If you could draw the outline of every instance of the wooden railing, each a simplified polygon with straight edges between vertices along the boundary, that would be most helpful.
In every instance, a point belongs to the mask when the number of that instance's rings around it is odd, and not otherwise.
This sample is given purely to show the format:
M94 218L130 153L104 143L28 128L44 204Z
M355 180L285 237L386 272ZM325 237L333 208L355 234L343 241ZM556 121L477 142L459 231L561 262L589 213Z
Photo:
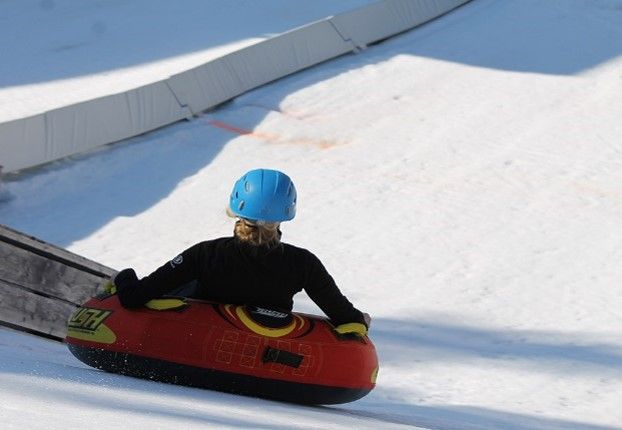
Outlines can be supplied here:
M76 307L95 294L98 287L104 280L114 275L114 270L63 249L11 229L0 224L0 324L59 340L65 337L67 320Z

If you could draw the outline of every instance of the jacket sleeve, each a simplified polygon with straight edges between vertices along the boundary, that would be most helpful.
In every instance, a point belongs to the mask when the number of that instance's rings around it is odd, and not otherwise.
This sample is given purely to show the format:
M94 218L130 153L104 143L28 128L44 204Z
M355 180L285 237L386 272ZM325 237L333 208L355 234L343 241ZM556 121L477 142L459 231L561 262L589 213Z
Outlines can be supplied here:
M197 278L200 254L200 244L197 244L183 252L157 269L149 275L139 280L136 275L133 269L126 269L122 271L115 277L114 282L117 288L119 300L124 308L137 308L145 304L150 300L163 295Z
M354 322L366 325L363 313L354 307L352 303L342 294L331 275L330 275L321 262L315 255L309 253L306 271L307 277L305 290L309 296L331 320L335 326Z

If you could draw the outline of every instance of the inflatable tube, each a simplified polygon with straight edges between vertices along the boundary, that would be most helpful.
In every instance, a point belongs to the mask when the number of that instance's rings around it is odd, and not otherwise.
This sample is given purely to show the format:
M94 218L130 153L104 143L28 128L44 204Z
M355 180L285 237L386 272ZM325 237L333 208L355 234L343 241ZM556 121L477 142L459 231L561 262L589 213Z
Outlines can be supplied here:
M91 299L76 311L69 320L66 341L71 352L87 365L107 371L143 378L283 401L307 404L336 404L354 401L368 394L375 386L378 364L375 348L368 337L351 334L342 335L336 332L328 320L321 317L297 313L285 313L254 307L214 303L187 298L177 309L155 310L144 308L130 311L122 308L116 295L104 295Z

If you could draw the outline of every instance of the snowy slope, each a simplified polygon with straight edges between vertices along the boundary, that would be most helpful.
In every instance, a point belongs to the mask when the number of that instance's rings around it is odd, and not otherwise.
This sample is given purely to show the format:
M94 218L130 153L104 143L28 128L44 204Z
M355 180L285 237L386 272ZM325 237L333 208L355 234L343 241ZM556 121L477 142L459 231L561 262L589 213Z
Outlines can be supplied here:
M197 119L12 178L4 185L13 198L0 206L0 222L38 236L115 268L134 267L144 275L197 240L230 234L232 221L223 214L232 182L247 169L260 166L284 169L295 179L300 194L298 218L283 226L285 240L313 250L324 262L350 300L374 316L371 335L379 351L381 369L376 390L362 400L337 408L309 409L141 381L86 370L59 346L1 330L0 416L17 428L44 421L47 428L73 427L78 419L104 429L110 419L133 426L265 428L384 428L406 425L437 429L622 429L622 264L622 124L622 0L525 0L518 2L476 0L442 19L379 45L263 87ZM296 301L297 310L319 312L302 294ZM34 397L36 414L26 414Z

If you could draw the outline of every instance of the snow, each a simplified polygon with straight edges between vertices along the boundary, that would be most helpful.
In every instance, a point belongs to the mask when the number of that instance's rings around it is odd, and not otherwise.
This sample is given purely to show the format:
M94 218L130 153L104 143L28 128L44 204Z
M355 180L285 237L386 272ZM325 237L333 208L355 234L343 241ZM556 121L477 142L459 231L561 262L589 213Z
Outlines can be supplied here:
M0 118L2 122L38 114L53 109L107 95L119 93L166 78L293 28L373 2L373 0L316 0L311 3L300 0L263 0L260 8L251 0L209 0L188 0L173 2L164 0L104 1L54 0L11 0L2 2L3 12L0 16L0 49L3 59L0 63Z
M312 428L549 429L622 429L622 264L622 122L622 0L525 0L518 2L476 0L439 20L351 56L346 56L263 87L197 119L4 179L10 199L0 204L0 222L115 268L134 267L143 276L196 241L231 234L232 221L223 213L233 181L251 167L281 168L293 177L299 192L298 218L283 225L284 240L310 249L320 257L350 300L374 317L371 332L381 363L377 389L359 401L337 407L308 408L127 378L86 368L61 345L4 329L0 330L0 417L7 428L106 428L121 424L134 428ZM304 295L298 295L296 311L320 312ZM121 16L125 2L106 2L107 16ZM155 76L164 70L164 59L149 64ZM59 30L61 36L80 44L85 38ZM123 68L140 70L143 66L131 58ZM250 2L238 2L249 15ZM317 16L327 11L307 6Z

